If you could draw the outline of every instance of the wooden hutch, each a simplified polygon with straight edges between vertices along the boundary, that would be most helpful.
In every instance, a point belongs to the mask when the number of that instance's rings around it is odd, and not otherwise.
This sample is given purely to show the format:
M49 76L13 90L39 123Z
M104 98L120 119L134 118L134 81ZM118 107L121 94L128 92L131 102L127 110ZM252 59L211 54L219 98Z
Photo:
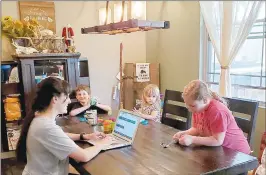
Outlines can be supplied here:
M2 62L1 61L1 65L6 65L10 64L18 67L19 83L14 83L2 82L1 96L2 96L1 106L2 116L1 114L2 120L1 135L2 141L3 151L9 151L8 144L7 124L10 123L5 120L6 118L4 110L4 104L3 99L10 94L20 94L20 99L22 114L22 119L26 116L26 112L29 107L28 103L30 99L30 94L35 88L37 83L41 81L44 78L52 74L57 74L63 78L64 80L68 81L73 90L78 84L84 84L90 86L88 64L87 58L80 57L81 53L56 53L54 54L50 53L48 54L29 54L13 55L14 61ZM13 125L14 123L20 125L21 122L17 121L12 121Z

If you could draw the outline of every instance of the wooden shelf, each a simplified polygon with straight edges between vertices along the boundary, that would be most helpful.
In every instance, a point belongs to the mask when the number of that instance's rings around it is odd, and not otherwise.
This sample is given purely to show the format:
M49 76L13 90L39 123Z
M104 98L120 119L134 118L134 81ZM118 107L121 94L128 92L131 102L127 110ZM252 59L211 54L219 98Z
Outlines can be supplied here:
M19 123L23 120L21 118L17 120L8 121L6 120L7 125L8 124L13 123L14 124L18 124L19 126ZM9 128L8 126L7 128Z
M17 66L18 67L19 79L20 82L14 83L7 83L1 82L1 94L2 98L1 103L1 132L2 148L4 152L10 151L9 145L8 142L7 129L14 126L15 127L21 125L22 121L22 119L25 115L25 108L24 97L24 93L22 90L22 82L20 74L20 65L18 60L14 60L12 61L3 61L2 60L1 65L10 65L10 69L9 72L13 67ZM4 105L4 101L3 101L8 95L12 95L10 94L19 94L18 99L19 97L21 109L21 118L17 119L19 120L7 121L6 119L6 115Z
M25 54L16 54L12 55L13 58L26 59L36 59L41 58L41 59L45 58L56 59L59 57L71 58L76 57L80 57L81 53L77 52L78 53L41 53Z
M18 62L14 60L15 61L1 61L1 65L17 65L18 63Z
M5 95L16 94L20 94L20 90L19 83L1 83L1 87L2 87L1 91L1 95Z

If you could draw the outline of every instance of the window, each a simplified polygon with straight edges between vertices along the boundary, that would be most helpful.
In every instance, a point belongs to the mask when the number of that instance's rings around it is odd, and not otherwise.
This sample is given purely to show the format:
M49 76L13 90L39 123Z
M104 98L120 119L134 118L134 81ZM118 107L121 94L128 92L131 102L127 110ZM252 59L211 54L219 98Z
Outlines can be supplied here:
M231 72L232 97L242 98L256 100L262 102L265 106L266 98L266 83L265 60L265 50L266 26L265 9L264 5L260 10L259 14L248 37L242 47L239 51L231 65L230 74ZM206 54L205 67L204 79L210 86L214 91L219 92L220 71L221 71L220 65L214 51L211 41L208 39L205 46L206 50Z

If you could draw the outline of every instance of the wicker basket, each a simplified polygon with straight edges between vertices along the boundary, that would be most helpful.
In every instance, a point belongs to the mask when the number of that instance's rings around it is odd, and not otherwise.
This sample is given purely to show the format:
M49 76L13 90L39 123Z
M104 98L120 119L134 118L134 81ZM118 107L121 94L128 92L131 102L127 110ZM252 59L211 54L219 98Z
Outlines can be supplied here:
M39 51L39 52L56 53L61 53L65 52L66 48L64 40L64 38L62 37L47 36L45 37L39 38L21 37L15 38L14 41L15 42L20 46L27 47L32 47Z
M13 40L17 45L25 47L31 47L32 45L31 38L29 37L16 37L18 38L14 38Z
M35 48L39 51L47 50L47 52L52 53L61 53L65 52L65 45L64 38L60 38L58 37L54 38L50 38L46 37L41 39L32 38L32 42L34 47Z

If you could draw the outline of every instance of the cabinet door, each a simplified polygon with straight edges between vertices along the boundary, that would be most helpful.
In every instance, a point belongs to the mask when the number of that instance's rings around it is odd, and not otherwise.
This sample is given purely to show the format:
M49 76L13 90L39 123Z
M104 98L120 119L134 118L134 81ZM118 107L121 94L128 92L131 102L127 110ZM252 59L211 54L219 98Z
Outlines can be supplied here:
M72 89L75 89L78 84L79 84L79 79L78 81L79 76L78 65L78 58L69 58L68 60L67 58L68 70L68 81Z
M67 80L67 61L64 59L47 59L43 60L36 60L34 61L35 75L35 83L39 83L40 82L47 77L52 76L58 76L65 80Z
M3 151L9 151L7 136L7 131L5 117L4 108L4 104L1 100L1 135L2 147Z
M22 72L20 74L21 77L20 78L22 81L24 90L25 106L26 111L28 111L30 106L29 106L28 102L29 102L31 98L30 96L31 92L35 89L36 84L35 83L35 76L34 61L32 60L28 60L24 59L26 60L21 60L21 63L19 67L21 69L18 71Z
M81 84L85 85L90 86L89 75L89 70L88 59L86 58L79 58L78 66L79 68L79 84Z

